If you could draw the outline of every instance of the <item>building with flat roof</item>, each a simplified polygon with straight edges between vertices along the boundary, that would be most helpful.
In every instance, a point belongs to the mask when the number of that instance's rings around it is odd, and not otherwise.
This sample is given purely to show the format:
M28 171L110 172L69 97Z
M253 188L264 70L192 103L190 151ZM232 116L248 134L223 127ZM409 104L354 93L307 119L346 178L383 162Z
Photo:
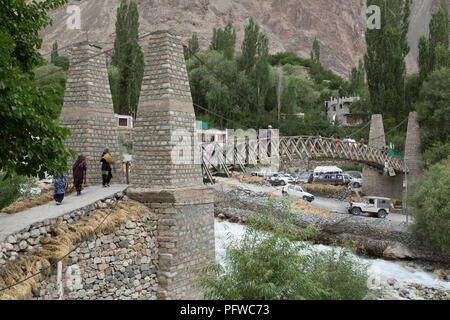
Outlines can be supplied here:
M338 99L331 97L330 101L325 101L325 109L328 120L335 123L336 119L342 126L347 126L349 127L358 125L362 122L359 120L355 120L350 112L350 105L354 102L361 99L358 97L342 97Z

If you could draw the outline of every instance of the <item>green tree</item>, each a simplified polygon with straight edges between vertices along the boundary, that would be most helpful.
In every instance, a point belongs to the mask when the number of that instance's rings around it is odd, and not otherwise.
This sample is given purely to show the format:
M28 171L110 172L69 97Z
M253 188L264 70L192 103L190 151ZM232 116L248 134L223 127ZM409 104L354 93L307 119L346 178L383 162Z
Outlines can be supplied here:
M418 47L419 49L418 61L419 71L421 81L423 81L430 73L431 69L430 48L428 40L424 35L420 35Z
M420 72L421 80L425 80L432 72L440 68L450 66L450 54L448 50L449 46L449 34L450 30L448 18L448 8L446 0L441 0L438 10L432 14L429 26L429 40L422 34L419 40L419 52L418 63Z
M450 129L450 97L449 93L450 83L450 68L444 68L434 72L429 76L428 80L424 82L420 92L420 99L416 106L420 128L421 144L422 150L425 150L431 146L438 143L449 143Z
M52 63L56 66L61 68L65 70L66 71L68 70L70 63L70 61L68 57L64 56L57 56Z
M234 55L236 39L236 29L232 26L232 22L229 20L227 24L223 31L220 27L219 29L213 28L213 35L212 40L210 46L210 50L221 51L227 59L232 59Z
M432 14L432 16L429 27L429 31L430 35L429 39L430 53L431 51L430 59L431 71L436 70L436 50L439 44L442 44L444 48L448 50L449 46L449 31L448 8L446 0L441 0L440 6L437 11Z
M314 38L311 54L311 59L316 62L319 63L320 63L320 45L316 37L315 36L315 40Z
M52 64L47 64L33 69L37 80L33 81L33 84L43 92L47 94L48 98L48 104L49 112L52 118L56 120L59 119L60 113L63 105L65 88L68 75L68 72ZM62 58L60 55L57 59Z
M364 66L362 61L360 58L358 67L353 67L351 72L350 79L350 86L349 90L351 94L356 95L360 95L361 91L365 89L365 83L364 74L365 76L364 70Z
M54 65L55 59L59 56L58 53L58 46L57 41L55 41L52 46L51 57L51 63L53 63Z
M2 123L0 130L0 169L8 174L16 173L20 175L45 177L45 173L54 174L58 171L67 170L67 159L70 154L64 150L63 141L69 133L67 129L59 128L52 118L52 109L49 94L41 90L33 84L34 77L33 68L44 63L39 51L42 41L39 37L39 31L50 24L50 19L46 13L64 4L65 0L50 0L28 4L24 0L4 1L0 7L0 117Z
M143 75L144 69L144 58L142 50L138 42L139 16L137 3L133 0L128 1L123 0L117 10L116 31L116 36L114 44L114 55L111 63L119 68L119 77L116 90L117 94L115 112L121 114L136 114L138 105Z
M198 37L196 33L195 32L192 36L192 37L188 42L188 49L184 48L184 52L185 60L187 60L189 59L195 54L199 51L199 44Z
M254 22L253 18L250 18L249 23L245 28L245 32L244 39L242 45L241 68L243 70L249 75L251 71L254 66L255 66L259 43L261 37L259 31L259 24Z
M444 253L450 253L450 203L448 200L450 197L450 157L445 160L435 165L425 172L423 180L414 184L415 191L412 195L409 200L412 207L412 214L414 223L412 227L412 231L424 237L429 244L436 249Z
M404 88L404 84L406 73L405 58L409 51L409 46L407 36L409 27L409 23L411 0L393 0L389 1L381 0L367 0L367 6L374 5L380 6L381 14L381 29L366 29L366 45L367 49L364 58L364 63L366 71L368 88L370 93L371 109L371 113L382 113L385 117L394 117L397 121L402 120L409 111L404 104L405 95Z

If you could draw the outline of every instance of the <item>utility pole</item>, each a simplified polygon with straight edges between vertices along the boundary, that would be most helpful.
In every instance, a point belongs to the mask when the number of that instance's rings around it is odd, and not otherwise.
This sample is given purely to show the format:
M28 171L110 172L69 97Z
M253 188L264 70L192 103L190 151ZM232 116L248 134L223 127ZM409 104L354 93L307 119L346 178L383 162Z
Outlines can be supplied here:
M404 156L404 171L405 175L404 182L403 181L405 189L403 203L403 210L405 214L406 212L406 223L408 226L409 219L408 214L409 216L407 204L408 194L407 178L408 172L407 173L408 168L406 162L406 156Z

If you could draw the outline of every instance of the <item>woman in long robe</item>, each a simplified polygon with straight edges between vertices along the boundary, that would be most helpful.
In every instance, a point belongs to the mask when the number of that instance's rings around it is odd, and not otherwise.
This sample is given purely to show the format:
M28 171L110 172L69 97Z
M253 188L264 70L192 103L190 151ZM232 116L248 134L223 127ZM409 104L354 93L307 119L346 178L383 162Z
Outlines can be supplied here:
M79 155L77 159L72 168L73 169L73 173L74 185L77 192L77 196L81 195L82 186L83 182L86 184L86 171L87 173L86 161L85 157L83 155Z

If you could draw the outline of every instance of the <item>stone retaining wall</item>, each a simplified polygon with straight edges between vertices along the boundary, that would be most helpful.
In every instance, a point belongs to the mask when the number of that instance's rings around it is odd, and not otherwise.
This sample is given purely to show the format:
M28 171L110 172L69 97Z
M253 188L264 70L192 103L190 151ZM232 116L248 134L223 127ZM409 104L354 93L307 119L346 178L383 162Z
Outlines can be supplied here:
M159 266L159 255L157 235L157 217L153 212L149 211L141 217L130 216L127 221L117 226L113 232L106 232L102 235L87 239L75 245L76 249L63 261L62 283L64 292L63 299L91 300L104 299L132 299L155 300L158 287L157 270ZM111 208L119 201L129 199L122 193L118 193L113 196L59 217L32 224L19 232L10 235L1 243L0 270L10 262L14 263L19 256L34 252L41 247L40 240L47 237L52 237L52 227L61 224L73 224L82 217L95 215L95 210ZM52 268L52 274L39 281L37 287L28 298L42 300L50 300L59 298L57 282L56 268Z
M0 268L5 265L7 261L11 260L14 261L19 254L32 253L41 247L40 240L42 238L51 236L51 227L57 224L71 224L77 221L84 216L88 216L95 210L112 206L119 198L123 197L123 193L118 193L113 196L97 201L97 202L81 208L54 219L49 219L31 224L27 227L16 233L10 235L6 237L5 241L0 243Z
M156 292L158 288L158 280L156 274L158 263L157 233L155 216L150 213L141 218L131 217L126 223L121 225L112 233L106 234L93 240L82 242L78 248L70 254L63 276L64 299L91 300L126 300L130 299L137 300L156 300ZM58 299L58 291L55 273L49 278L41 282L38 289L33 291L34 298L47 300Z

